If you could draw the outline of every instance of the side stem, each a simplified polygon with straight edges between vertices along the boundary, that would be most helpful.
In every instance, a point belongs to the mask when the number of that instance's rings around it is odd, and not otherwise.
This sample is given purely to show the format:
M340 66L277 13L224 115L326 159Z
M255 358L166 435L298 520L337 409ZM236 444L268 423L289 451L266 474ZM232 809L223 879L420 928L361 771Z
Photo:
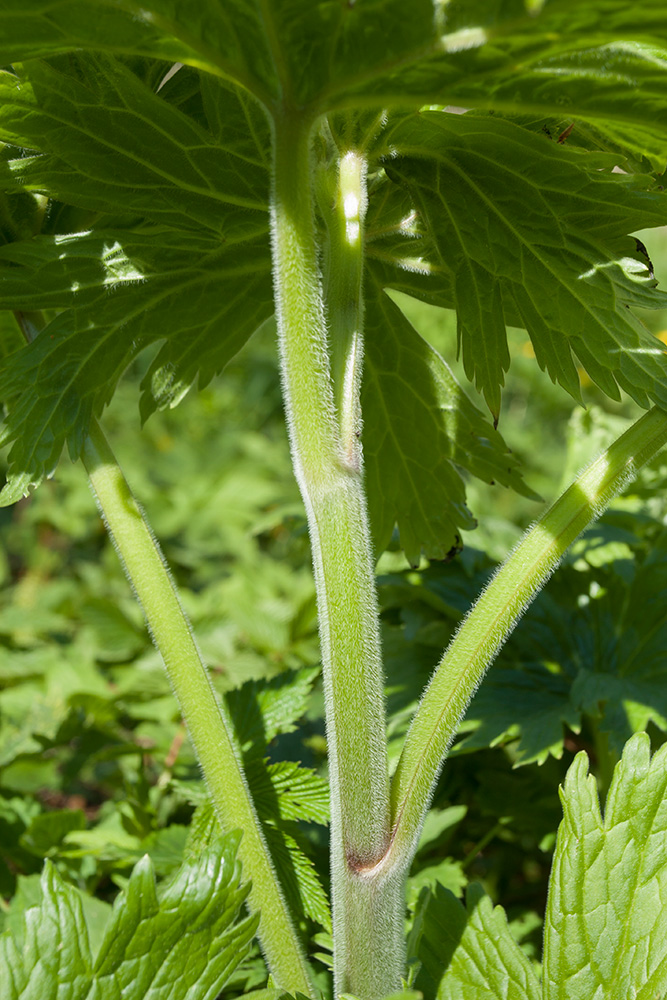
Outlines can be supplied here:
M389 856L396 863L408 864L416 848L420 831L436 781L459 722L484 674L518 619L556 567L563 554L576 538L604 509L625 484L633 479L639 469L667 443L667 412L655 406L641 417L580 475L531 529L497 572L464 621L438 665L411 725L392 783L393 838Z
M325 694L331 792L331 834L335 993L351 992L367 1000L398 990L402 971L402 906L397 920L394 906L386 908L382 891L366 874L381 862L389 842L389 788L378 608L358 435L358 354L350 354L359 346L359 282L349 314L355 329L335 330L336 374L332 376L313 212L310 129L286 108L276 116L274 178L271 207L273 234L274 276L284 395L294 467L308 517L317 592ZM363 171L352 169L358 204L348 200L349 223L360 222ZM348 273L360 272L361 239L350 250L357 260Z
M94 418L81 455L101 514L130 583L144 611L153 640L164 661L169 680L180 707L220 824L227 830L240 828L244 834L238 851L246 875L253 880L247 902L252 910L261 910L258 938L276 983L289 991L314 996L309 970L268 850L244 773L231 722L225 708L216 695L161 550L142 511L134 497L99 423ZM16 318L26 340L31 342L46 324L41 312L16 312Z
M277 983L292 992L297 990L312 996L308 968L272 863L245 777L231 722L223 705L217 697L161 552L98 423L93 421L83 452L82 459L103 518L131 584L143 609L154 641L161 654L205 778L219 820L225 830L239 828L244 832L238 854L246 873L252 880L249 902L250 908L261 912L258 935L270 969Z

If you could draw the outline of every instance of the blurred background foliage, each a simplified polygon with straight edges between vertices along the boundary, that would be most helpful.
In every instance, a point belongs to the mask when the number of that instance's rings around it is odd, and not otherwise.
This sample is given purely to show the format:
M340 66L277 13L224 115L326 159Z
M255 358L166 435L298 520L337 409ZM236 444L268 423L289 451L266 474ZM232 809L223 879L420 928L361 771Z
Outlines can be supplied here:
M47 857L80 892L93 941L106 920L110 903L140 856L149 853L160 877L173 871L210 823L197 764L157 654L98 515L82 468L64 459L53 479L12 509L0 509L0 926L19 928L22 914L39 896L38 873ZM327 913L322 891L327 886L326 756L314 593L305 520L290 465L270 323L256 335L218 381L139 427L136 402L141 363L127 376L104 418L104 428L165 552L218 690L239 720L239 737L266 823L282 830L275 851L294 841L313 864L291 866L293 890L301 900L302 931L325 966L328 961ZM588 749L603 794L625 738L646 727L658 745L667 731L667 611L662 596L667 588L667 458L653 462L604 517L577 543L509 641L473 702L441 781L410 878L407 907L412 914L419 894L437 881L460 894L469 880L478 880L508 910L517 939L539 959L540 925L560 809L556 790L575 751ZM454 561L409 568L397 547L382 554L377 565L386 658L391 756L395 760L411 713L443 647L496 565L540 511L536 503L476 481L469 483L469 505L480 523ZM523 463L526 479L545 499L550 499L636 415L634 403L604 403L592 384L583 382L588 409L579 408L536 367L525 332L511 331L512 366L504 393L500 429ZM395 294L395 298L419 332L439 349L462 382L453 315ZM266 972L256 951L227 986L229 994L263 984ZM667 280L667 236L642 233L660 276ZM667 314L649 314L644 320L667 343ZM289 761L314 770L295 772Z

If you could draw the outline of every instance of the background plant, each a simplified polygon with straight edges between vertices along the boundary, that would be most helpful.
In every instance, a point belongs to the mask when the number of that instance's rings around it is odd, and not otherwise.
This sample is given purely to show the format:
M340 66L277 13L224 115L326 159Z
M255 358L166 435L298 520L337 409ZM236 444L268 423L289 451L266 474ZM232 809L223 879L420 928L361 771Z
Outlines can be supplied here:
M663 400L663 351L626 307L662 306L643 245L623 235L663 221L662 140L653 105L662 100L661 60L655 54L664 15L652 3L631 14L614 4L606 12L554 0L542 10L509 4L494 10L420 5L408 30L390 31L398 6L329 6L313 11L249 4L232 13L206 7L196 17L181 4L153 3L137 15L132 5L97 5L62 3L24 11L5 5L6 62L46 55L6 74L0 125L7 140L4 303L13 313L4 326L8 345L20 329L32 344L10 357L3 389L9 401L5 440L15 440L5 498L9 503L53 468L65 439L75 457L81 450L123 559L123 509L105 489L125 490L94 419L129 361L151 342L164 340L143 377L142 413L178 402L197 373L203 384L272 313L266 211L271 144L274 277L293 455L309 518L320 604L333 792L334 887L338 986L374 996L398 984L406 845L386 887L375 890L363 870L383 858L391 833L370 546L360 471L358 390L364 322L363 438L371 529L377 553L388 545L395 522L407 559L441 558L459 547L459 530L473 527L458 467L526 492L500 436L463 395L444 364L382 290L393 287L440 306L456 306L465 373L479 387L497 423L507 354L504 322L526 325L539 364L578 398L576 359L605 393L617 398L620 385L641 405ZM285 873L286 911L328 926L327 902L290 822L324 819L321 782L311 771L261 763L265 747L303 712L312 674L230 695L236 756L243 761L268 843L259 854ZM609 736L662 717L652 698L651 666L635 668L619 645L619 695L643 709L614 722L605 706L609 688L565 649L558 664L526 662L521 690L551 723L549 746L529 749L537 758L559 751L558 724L589 728L608 785L620 743ZM263 910L260 935L279 982L309 990L298 947L275 950L259 895L275 884L253 862L252 906ZM613 548L595 556L586 544L579 605L618 618L602 567L614 562ZM467 584L450 573L444 586L459 595L451 613L438 594L437 572L411 577L421 602L456 620ZM515 736L517 721L492 715L481 700L481 727L467 742ZM377 109L437 102L446 91L449 100L485 110L456 117L435 109L385 115ZM646 745L635 741L626 752L646 779L646 797L659 796L658 765L647 771ZM637 438L623 463L658 449L663 418L656 409L639 427L657 428L650 442ZM167 663L174 655L158 630L150 592L129 569ZM442 838L462 815L434 813L425 845ZM610 484L588 503L589 518L620 484L612 446ZM223 826L230 826L203 744L197 744ZM426 789L406 814L408 842L417 835ZM212 820L202 808L189 846L210 840ZM411 947L420 949L420 926L438 921L423 899ZM67 813L59 843L87 843ZM653 571L638 545L637 596ZM460 961L454 955L439 989L455 991ZM410 738L393 787L399 789L416 744ZM580 764L568 794L589 795ZM305 632L312 641L312 599L305 586ZM259 825L230 813L245 828L244 853ZM452 865L437 875L460 888L462 872ZM72 46L122 53L60 56ZM639 966L627 969L622 989L636 986ZM322 337L326 315L333 341L330 361ZM25 849L28 815L13 822ZM463 669L461 707L475 682ZM395 585L386 624L396 626L397 597ZM612 785L620 802L631 766ZM545 674L575 677L571 685L545 682ZM313 187L319 208L315 218L305 195ZM657 608L653 621L656 653L662 616ZM416 692L403 691L403 721ZM250 94L269 110L270 129ZM224 324L225 336L211 337L212 324ZM615 540L633 550L633 532ZM368 265L361 297L364 244ZM508 944L505 973L515 960ZM563 100L574 114L562 121ZM170 75L173 60L187 64Z

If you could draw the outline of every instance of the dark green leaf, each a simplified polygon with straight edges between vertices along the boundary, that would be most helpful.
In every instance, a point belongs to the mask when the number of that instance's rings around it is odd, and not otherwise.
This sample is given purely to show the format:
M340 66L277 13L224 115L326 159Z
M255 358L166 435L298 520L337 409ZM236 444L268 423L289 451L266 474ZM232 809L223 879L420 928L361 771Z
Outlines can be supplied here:
M153 235L95 232L64 237L46 237L0 248L0 268L4 267L1 302L11 309L64 308L31 345L12 355L0 380L0 393L5 399L17 397L3 430L3 441L17 439L9 457L15 472L2 497L4 503L13 503L56 464L65 441L73 457L79 455L92 413L98 413L113 394L118 377L143 347L161 338L166 341L145 378L144 415L157 405L169 405L180 399L199 372L201 386L220 371L273 310L268 249L264 242L223 248L193 234Z
M514 323L517 313L532 339L538 363L576 398L580 398L575 356L605 393L618 399L620 386L642 405L667 400L667 361L663 349L626 306L664 305L664 295L650 290L654 282L634 241L621 239L628 232L663 221L667 198L647 177L611 173L614 158L564 147L507 121L483 116L428 112L397 123L387 140L401 154L387 162L387 171L412 194L436 249L435 266L447 271L453 284L466 374L476 382L497 419L500 390L509 361L503 318Z
M267 130L253 136L254 150L248 150L247 122L241 98L219 86L215 90L217 114L224 118L229 107L229 123L215 136L156 94L119 60L104 56L79 56L48 63L32 62L20 79L9 73L0 74L0 138L46 155L25 156L8 163L11 178L24 189L46 192L56 198L97 212L134 214L173 228L212 232L222 242L248 238L267 231L268 177L261 147L268 144ZM233 150L244 142L243 156Z
M625 545L613 541L614 533L603 525L591 532L575 552L576 558L590 560L588 571L566 566L559 571L524 619L471 705L467 719L480 725L464 744L470 750L520 735L518 750L521 763L544 759L549 753L561 757L566 726L578 733L587 717L603 732L616 755L630 735L652 723L667 731L667 682L664 653L667 636L667 613L662 596L667 585L667 540L664 534L652 540L650 553L643 559ZM602 545L607 547L611 561L594 567L602 558ZM615 551L621 558L613 562Z
M460 389L444 360L417 333L399 309L375 284L368 288L366 312L366 370L362 398L368 498L376 552L383 552L397 523L402 546L409 561L417 565L422 549L428 557L443 559L460 545L459 529L472 529L475 523L465 504L465 490L459 467L487 482L496 481L525 495L535 496L522 482L517 470L517 464L500 436Z

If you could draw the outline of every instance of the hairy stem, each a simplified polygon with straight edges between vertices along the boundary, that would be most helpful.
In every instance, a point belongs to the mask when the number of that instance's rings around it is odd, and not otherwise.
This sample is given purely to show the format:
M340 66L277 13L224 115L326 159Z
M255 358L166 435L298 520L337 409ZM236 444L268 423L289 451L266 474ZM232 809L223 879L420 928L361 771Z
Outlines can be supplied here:
M667 443L667 412L655 407L640 418L579 476L524 537L512 554L503 564L471 610L444 655L432 678L410 728L392 783L393 838L389 854L396 864L408 864L416 848L419 834L439 772L460 720L485 672L520 616L533 599L571 543L600 514L621 488L635 476L640 467Z
M222 704L215 693L161 552L99 425L94 420L82 456L99 508L131 584L142 606L154 641L161 654L200 764L219 820L225 830L240 828L244 833L238 853L246 876L253 880L249 898L250 909L261 911L258 935L270 969L277 983L286 990L313 995L307 965L278 881L245 778L231 723Z
M382 905L382 893L365 874L383 859L389 840L389 789L380 640L372 554L358 440L358 361L349 355L361 336L358 307L347 312L356 330L336 324L338 374L332 377L314 222L309 129L287 110L276 118L274 180L271 205L273 234L274 276L284 394L294 467L307 512L316 582L323 666L331 790L331 822L335 992L352 992L367 1000L399 989L402 966L401 948L387 943L387 929L394 919ZM356 178L357 206L348 201L349 215L361 213L364 170L351 171ZM361 240L346 244L357 263L350 273L360 272ZM356 303L360 296L360 277L355 286ZM329 298L329 315L337 307Z
M240 755L235 743L232 723L215 692L163 556L143 512L136 501L100 425L94 418L81 455L100 511L129 581L144 611L151 635L164 661L169 680L180 707L218 818L224 830L241 828L243 835L238 854L252 883L248 899L250 908L261 912L258 937L275 982L288 991L314 996L307 964L281 889L246 780ZM27 342L31 342L46 325L42 312L15 312L15 316Z

